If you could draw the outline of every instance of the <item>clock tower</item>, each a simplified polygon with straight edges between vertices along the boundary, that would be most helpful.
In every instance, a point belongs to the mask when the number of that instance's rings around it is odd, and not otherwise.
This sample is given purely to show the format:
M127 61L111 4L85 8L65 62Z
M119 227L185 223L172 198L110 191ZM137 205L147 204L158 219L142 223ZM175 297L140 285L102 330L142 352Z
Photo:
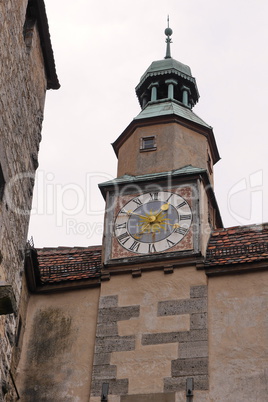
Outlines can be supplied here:
M199 97L196 83L189 67L171 58L170 46L172 30L167 27L166 34L167 50L165 59L153 62L142 77L136 89L141 111L113 144L118 160L118 177L99 186L106 201L105 228L102 246L27 249L25 271L29 293L24 293L27 306L16 339L15 353L21 356L19 363L10 374L18 398L29 401L152 402L267 401L267 322L264 318L267 307L267 279L268 245L268 224L223 228L213 191L213 165L220 160L212 129L192 111Z
M114 395L117 402L174 402L178 396L184 397L187 386L187 395L192 395L193 381L195 392L200 392L200 397L206 395L209 388L208 343L208 284L206 275L202 267L204 263L209 239L214 229L223 226L213 190L213 165L220 159L212 128L192 111L199 98L196 82L189 67L172 58L170 49L172 30L168 27L165 31L167 48L165 58L152 63L142 76L136 88L136 93L142 110L114 142L113 147L118 159L118 171L117 178L99 185L106 202L102 256L101 284L91 392L91 402L99 402L99 393Z
M212 128L194 113L192 109L199 99L199 94L196 82L189 67L171 57L170 47L172 31L169 27L165 30L167 47L165 59L153 62L142 76L136 88L136 92L142 111L128 126L112 145L118 158L118 174L117 179L100 184L100 188L106 201L103 262L106 272L115 272L130 268L138 264L141 269L149 266L153 263L162 264L175 260L197 262L203 259L211 230L216 227L223 227L213 190L213 165L220 159Z

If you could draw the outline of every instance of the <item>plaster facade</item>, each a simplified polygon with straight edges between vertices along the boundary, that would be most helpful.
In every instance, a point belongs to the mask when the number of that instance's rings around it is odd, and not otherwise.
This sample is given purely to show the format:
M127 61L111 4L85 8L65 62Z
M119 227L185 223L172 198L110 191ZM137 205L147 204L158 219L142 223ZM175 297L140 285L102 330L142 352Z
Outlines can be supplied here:
M118 169L117 176L119 177L125 174L134 175L141 175L145 172L148 174L169 171L181 168L187 165L191 165L200 168L208 169L208 159L212 160L209 144L206 136L172 121L168 121L165 123L154 124L154 122L140 127L138 126L122 145L119 150L118 157ZM142 138L151 136L155 137L155 150L149 151L140 151ZM212 169L209 173L211 181L213 182Z
M202 255L205 256L209 239L213 228L217 227L216 223L215 214L214 210L208 195L208 189L204 184L204 182L200 180L199 183L198 193L196 196L199 202L199 215L198 228L196 225L195 230L199 235L199 243L200 241L199 249Z
M267 352L268 326L265 314L268 302L266 272L254 272L237 275L207 276L204 270L188 265L166 272L162 269L144 271L137 277L130 274L122 273L100 283L100 287L69 290L31 296L28 306L26 329L23 340L23 349L16 379L22 401L80 401L100 402L103 383L109 384L108 402L186 402L186 382L189 377L194 379L193 401L204 402L265 402L267 394Z
M268 303L268 279L267 272L256 272L252 274L236 275L210 278L209 283L208 305L209 313L209 345L210 367L210 400L221 402L231 401L240 402L263 402L267 400L268 386L268 371L267 367L268 355L268 321L267 317Z
M165 274L163 270L143 273L141 277L135 278L130 275L113 276L110 281L102 282L101 287L44 294L32 295L28 304L26 326L23 338L22 352L16 378L16 383L20 393L20 400L25 401L100 401L103 382L108 382L110 387L109 401L138 401L142 398L160 398L159 401L177 401L180 394L184 393L186 377L190 375L195 378L197 391L202 395L208 391L208 344L207 321L207 278L204 272L196 271L195 267L176 269L172 275Z
M23 339L23 351L17 373L16 382L17 386L20 391L20 400L26 402L47 401L89 401L94 349L100 288L98 288L69 291L46 295L34 295L30 300L27 313L27 327Z

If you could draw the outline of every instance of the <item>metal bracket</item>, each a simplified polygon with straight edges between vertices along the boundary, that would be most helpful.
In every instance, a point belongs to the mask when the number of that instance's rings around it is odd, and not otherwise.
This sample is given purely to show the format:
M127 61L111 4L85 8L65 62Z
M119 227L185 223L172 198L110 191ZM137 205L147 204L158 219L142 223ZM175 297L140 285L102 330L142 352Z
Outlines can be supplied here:
M109 383L103 383L102 386L101 401L101 402L105 402L108 401L108 397Z
M186 381L186 401L189 402L187 401L192 401L194 386L194 379L192 378L187 378Z

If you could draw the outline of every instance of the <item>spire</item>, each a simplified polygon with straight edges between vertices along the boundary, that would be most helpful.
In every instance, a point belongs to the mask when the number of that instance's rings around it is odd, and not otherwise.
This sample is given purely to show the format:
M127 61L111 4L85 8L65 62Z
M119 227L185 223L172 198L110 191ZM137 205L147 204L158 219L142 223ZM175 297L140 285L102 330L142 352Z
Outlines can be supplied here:
M141 78L139 83L136 87L136 93L142 109L145 109L148 104L163 102L178 102L191 109L198 102L199 95L195 79L191 73L190 67L178 61L171 57L170 43L172 43L171 36L173 32L169 25L169 16L167 22L167 27L165 31L167 47L166 51L166 55L164 59L155 61L148 68Z
M166 59L172 58L171 57L170 43L172 43L172 41L170 37L171 36L173 32L171 28L169 26L169 15L167 19L168 26L165 30L165 35L167 36L166 41L167 45L166 52L165 60Z

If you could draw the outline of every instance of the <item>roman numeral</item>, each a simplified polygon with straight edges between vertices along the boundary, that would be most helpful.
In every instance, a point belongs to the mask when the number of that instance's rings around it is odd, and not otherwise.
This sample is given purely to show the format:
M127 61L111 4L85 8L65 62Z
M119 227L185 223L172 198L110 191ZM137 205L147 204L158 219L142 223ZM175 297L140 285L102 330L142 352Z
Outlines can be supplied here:
M187 214L183 215L180 215L180 220L190 220L191 218L191 214Z
M117 237L118 240L123 246L130 238L129 234L126 232L122 234Z
M142 203L139 198L135 198L134 200L133 198L133 202L134 202L138 205L142 205Z
M156 249L154 244L148 244L148 252L151 253L156 252Z
M182 227L179 227L175 229L174 232L177 233L182 234L180 235L185 235L187 231L187 229Z
M171 247L175 245L175 243L168 239L167 240L168 246Z
M150 196L152 200L157 201L158 199L158 192L154 193L150 193Z
M173 195L174 194L170 194L170 195L165 202L167 203Z
M178 209L184 206L185 204L186 206L186 201L184 201L175 207L177 208L175 209Z
M126 224L128 223L125 222L121 224L117 224L115 228L116 229L125 229L126 228Z
M140 246L140 243L136 241L132 242L134 243L129 247L129 250L136 252L137 252Z
M121 209L119 213L120 214L127 214L127 211L123 209Z

